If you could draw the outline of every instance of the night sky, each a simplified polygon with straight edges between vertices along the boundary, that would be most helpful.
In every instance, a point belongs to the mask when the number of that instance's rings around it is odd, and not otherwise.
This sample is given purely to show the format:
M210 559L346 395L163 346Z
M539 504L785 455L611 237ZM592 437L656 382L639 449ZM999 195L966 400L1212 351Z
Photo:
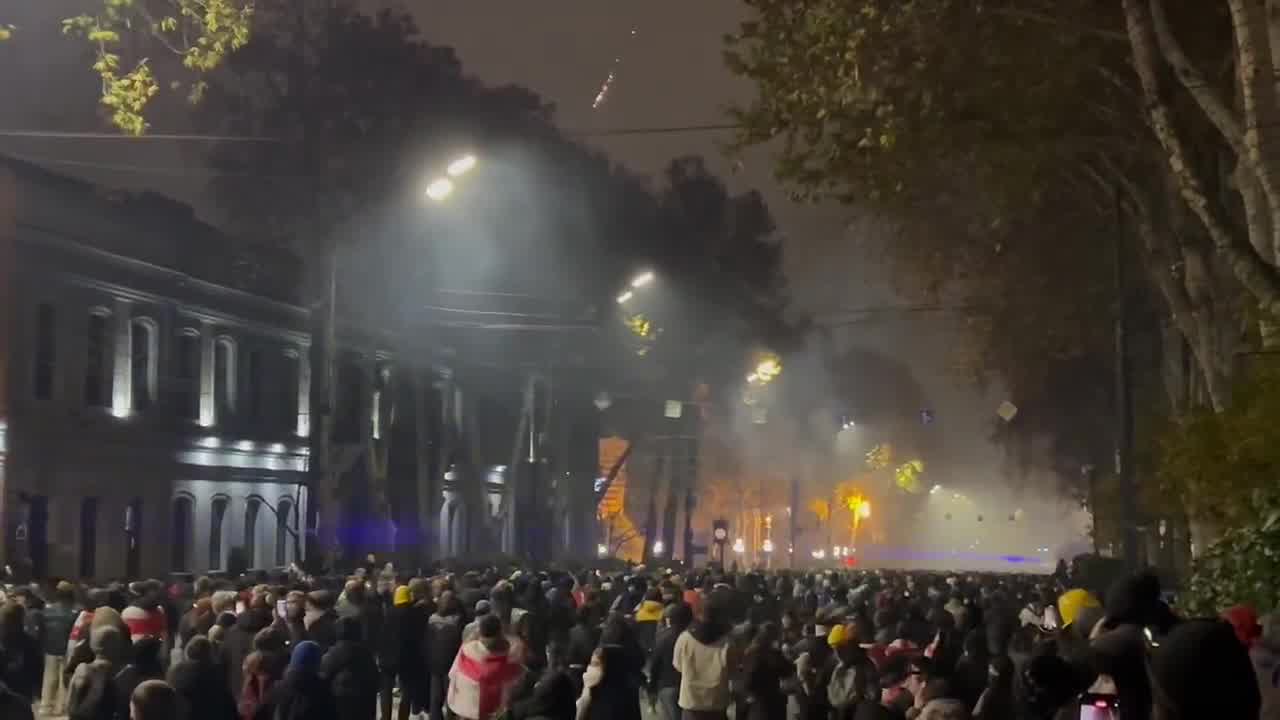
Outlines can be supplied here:
M730 75L721 62L721 37L740 21L744 7L735 0L414 0L398 3L365 0L370 9L391 4L413 11L427 40L456 48L466 71L491 84L514 83L530 87L555 105L560 125L573 131L725 123L724 107L749 96L752 88ZM843 208L797 206L789 203L771 178L768 155L760 151L747 155L736 172L717 146L727 135L705 132L589 138L617 160L637 170L654 174L674 156L701 153L736 191L754 187L764 191L784 235L787 271L798 305L814 312L912 302L895 296L880 264L864 242L867 224L853 222L854 212ZM92 111L96 83L77 44L58 35L56 22L86 0L0 0L0 6L25 32L0 51L0 129L31 128L101 131ZM988 441L995 406L1004 398L994 389L983 397L948 371L957 318L916 313L884 316L849 327L845 337L860 345L904 359L915 373L935 413L943 437L941 461L977 480L998 473L999 454ZM143 151L130 141L91 142L0 139L0 151L74 162L182 166L183 155L153 142ZM63 164L50 167L112 185L159 189L202 208L204 186L199 174L149 174ZM611 68L617 76L604 103L593 111L592 102Z

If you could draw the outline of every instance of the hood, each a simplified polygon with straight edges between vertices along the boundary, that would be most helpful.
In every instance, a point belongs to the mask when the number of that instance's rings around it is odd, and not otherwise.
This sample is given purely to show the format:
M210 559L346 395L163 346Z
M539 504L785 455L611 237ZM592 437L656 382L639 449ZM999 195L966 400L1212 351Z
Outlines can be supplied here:
M1252 647L1262 635L1262 630L1257 613L1252 607L1245 605L1237 605L1223 612L1222 617L1232 626L1239 641L1246 647Z
M461 617L457 615L448 615L432 614L428 621L430 626L437 629L448 626L461 626Z
M655 622L661 619L664 607L660 601L644 600L636 610L634 619L638 622Z
M504 682L509 677L511 670L511 660L507 651L497 652L490 651L481 641L476 640L465 643L460 651L457 661L460 671L467 677L481 685L491 682Z
M1167 636L1154 654L1151 663L1152 674L1161 693L1174 708L1180 718L1258 718L1261 701L1257 680L1248 654L1239 642L1233 629L1228 623L1214 620L1196 620L1182 623Z
M90 648L96 657L107 660L117 667L123 666L128 661L127 637L121 633L119 629L111 626L93 628L90 635Z
M190 660L183 660L171 667L167 676L167 681L176 690L188 695L196 695L196 690L206 682L205 677L218 677L211 668L201 663Z

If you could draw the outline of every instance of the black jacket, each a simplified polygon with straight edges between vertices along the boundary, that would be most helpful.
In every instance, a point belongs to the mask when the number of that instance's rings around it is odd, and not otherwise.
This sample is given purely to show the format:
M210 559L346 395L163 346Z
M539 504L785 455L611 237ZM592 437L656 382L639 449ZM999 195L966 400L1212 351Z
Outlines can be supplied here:
M346 698L371 698L376 695L379 687L379 678L377 662L373 652L361 642L340 641L325 654L320 667L320 676L327 680L334 697L340 700Z
M185 660L173 666L168 672L168 682L182 698L187 709L186 720L225 720L238 717L236 704L226 685L226 676L217 665L210 663L206 664Z
M462 630L462 617L457 615L447 616L432 614L429 619L426 630L426 650L428 657L428 672L435 676L447 675L461 646Z
M576 712L576 694L575 683L567 671L553 669L546 672L536 683L530 696L523 700L513 703L510 710L511 720L527 720L533 718L549 720L574 720Z
M333 611L329 611L312 621L310 626L306 628L306 639L315 642L324 650L331 648L337 642L336 626L337 616Z
M679 687L681 682L681 674L673 667L674 645L681 632L678 628L665 628L658 633L653 651L649 658L647 688L652 695L662 688Z
M412 606L390 607L385 610L376 648L376 652L379 666L385 673L397 673L403 661L404 645L402 641L401 630L406 613Z
M238 701L243 685L242 667L245 660L252 651L254 638L258 632L272 624L272 614L268 609L260 608L247 610L237 617L236 623L226 631L223 641L223 660L225 665L227 686L233 698Z
M10 691L29 698L34 697L38 690L43 671L43 655L36 640L23 632L19 632L0 643L0 680Z
M270 695L270 704L275 707L274 720L338 720L336 704L328 683L317 675L291 669L286 672L281 682L277 684Z

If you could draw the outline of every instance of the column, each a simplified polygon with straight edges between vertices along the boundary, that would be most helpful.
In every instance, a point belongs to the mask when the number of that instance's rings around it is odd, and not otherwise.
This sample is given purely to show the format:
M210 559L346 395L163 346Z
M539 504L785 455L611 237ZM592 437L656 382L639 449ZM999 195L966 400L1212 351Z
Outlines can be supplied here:
M201 320L200 329L200 359L198 371L199 399L199 424L204 427L212 427L216 421L216 407L214 375L215 368L214 357L214 342L212 330L209 322Z
M306 347L299 348L298 363L299 371L297 380L298 386L297 396L298 400L296 430L297 437L306 438L310 436L311 432L310 404L311 382L311 366L310 349Z
M112 414L119 418L128 417L132 411L132 374L131 370L132 334L132 301L122 298L116 298L113 305L114 339L112 358Z

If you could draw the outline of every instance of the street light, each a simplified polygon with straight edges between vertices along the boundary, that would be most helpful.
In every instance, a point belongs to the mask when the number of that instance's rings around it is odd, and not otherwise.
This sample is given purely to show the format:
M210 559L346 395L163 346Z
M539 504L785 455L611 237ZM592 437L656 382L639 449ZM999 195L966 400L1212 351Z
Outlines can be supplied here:
M618 304L624 304L630 300L634 297L634 292L628 290L618 295L616 300Z
M456 159L448 165L446 172L451 177L458 177L467 173L476 167L478 161L475 155L471 154L466 154Z
M426 189L427 196L432 200L438 202L442 201L450 195L454 189L454 184L448 177L441 177L431 182Z
M654 279L654 273L651 271L644 271L633 278L630 283L631 287L637 289L644 287L652 283Z
M741 554L745 552L745 543L743 538L740 537L734 540L733 549L736 554Z
M597 556L602 558L608 555L608 549L606 545L602 544L597 544Z
M660 539L653 544L653 554L656 556L661 556L664 551L664 544Z
M766 538L762 544L762 551L766 553L772 553L774 550L774 545L771 539Z
M859 516L864 519L871 517L871 505L869 500L863 500L859 507Z

